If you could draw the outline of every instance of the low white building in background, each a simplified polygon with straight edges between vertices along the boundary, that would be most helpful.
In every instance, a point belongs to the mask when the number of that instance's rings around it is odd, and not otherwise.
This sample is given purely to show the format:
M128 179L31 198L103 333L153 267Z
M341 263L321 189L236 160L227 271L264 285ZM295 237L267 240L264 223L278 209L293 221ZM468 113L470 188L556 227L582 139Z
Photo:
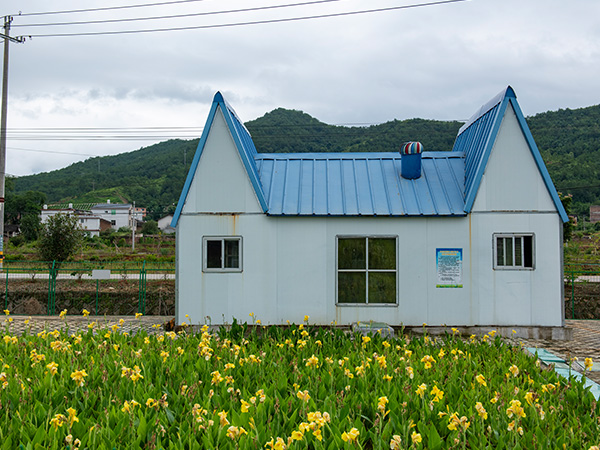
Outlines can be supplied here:
M220 93L216 94L172 222L176 230L176 322L184 322L188 314L193 323L246 321L251 312L265 324L302 323L306 314L314 324L345 324L371 320L397 326L433 325L503 327L547 327L560 333L564 324L562 244L562 226L568 219L520 108L513 89L508 87L479 109L459 131L451 152L421 152L420 146L406 146L406 154L390 153L257 153L248 130Z
M132 204L123 204L111 203L109 199L106 203L96 204L91 209L92 214L108 221L113 229L117 230L124 227L132 228L134 217L134 210ZM142 213L140 211L139 217L135 217L137 221L141 221L142 217Z
M73 215L77 216L78 222L82 230L86 231L91 236L99 236L100 232L111 228L111 223L93 214L90 210L79 209L73 206L73 204L69 204L67 208L49 207L45 204L40 214L40 221L42 224L47 222L49 218L59 213L69 215Z
M172 213L168 215L163 217L158 220L158 228L165 234L170 234L175 233L175 228L172 227L171 224L173 217Z

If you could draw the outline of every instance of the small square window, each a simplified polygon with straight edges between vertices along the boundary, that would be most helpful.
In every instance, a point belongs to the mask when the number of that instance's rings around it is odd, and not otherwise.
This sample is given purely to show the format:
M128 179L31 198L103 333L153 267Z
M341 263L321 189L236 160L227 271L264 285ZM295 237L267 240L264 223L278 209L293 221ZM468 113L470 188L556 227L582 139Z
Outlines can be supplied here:
M203 237L203 270L206 272L242 272L241 259L241 237Z
M534 234L502 234L494 234L494 269L534 269Z

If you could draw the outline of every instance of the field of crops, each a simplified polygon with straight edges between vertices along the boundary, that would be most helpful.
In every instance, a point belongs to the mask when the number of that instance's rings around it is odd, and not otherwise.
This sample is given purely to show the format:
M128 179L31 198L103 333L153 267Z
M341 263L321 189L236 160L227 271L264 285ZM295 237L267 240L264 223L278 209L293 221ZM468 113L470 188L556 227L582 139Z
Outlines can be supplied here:
M462 336L450 329L445 337L401 337L387 340L378 335L364 336L310 325L309 316L303 324L280 327L237 325L212 333L208 331L127 335L118 324L101 330L91 321L85 333L70 333L66 325L62 330L20 335L14 334L7 314L0 337L0 449L118 448L181 449L411 449L503 449L597 449L600 439L598 407L592 395L580 383L559 379L553 370L542 370L533 358L491 332L481 338Z

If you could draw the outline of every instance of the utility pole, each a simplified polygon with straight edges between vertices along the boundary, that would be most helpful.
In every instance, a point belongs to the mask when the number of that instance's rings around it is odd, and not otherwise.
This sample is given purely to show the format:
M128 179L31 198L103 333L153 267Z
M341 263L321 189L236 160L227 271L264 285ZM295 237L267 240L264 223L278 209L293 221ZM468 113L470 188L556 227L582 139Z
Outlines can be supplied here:
M4 246L4 226L5 206L4 202L5 192L6 156L7 114L8 92L9 45L9 42L21 43L24 42L24 38L11 38L9 35L10 29L10 25L13 19L12 16L4 16L4 34L0 34L4 39L4 52L2 90L2 98L0 124L0 269L4 258L3 248Z
M132 253L136 252L135 251L135 239L136 223L137 223L136 219L135 206L135 202L133 202L132 221Z

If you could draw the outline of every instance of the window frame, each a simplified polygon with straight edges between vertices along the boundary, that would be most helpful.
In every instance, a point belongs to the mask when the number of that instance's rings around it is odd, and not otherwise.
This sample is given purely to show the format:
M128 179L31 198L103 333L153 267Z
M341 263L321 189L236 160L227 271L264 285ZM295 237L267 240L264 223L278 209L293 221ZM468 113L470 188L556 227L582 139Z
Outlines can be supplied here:
M536 242L535 233L531 232L508 233L502 232L504 233L493 233L492 245L493 255L493 270L513 270L521 271L519 270L530 271L535 270L536 266ZM509 238L512 240L512 253L513 263L510 265L502 265L498 264L498 239L506 239ZM526 258L525 237L531 238L531 267L525 265ZM516 238L521 238L521 265L516 265L515 250L516 248L515 243Z
M399 303L399 262L398 235L386 234L377 235L373 234L350 234L348 235L336 235L335 256L335 300L336 306L347 307L397 307ZM364 273L366 278L365 283L365 303L347 303L339 301L339 275L340 271L339 264L339 239L366 239L365 254L365 269L341 269L342 272L351 272ZM369 260L368 255L369 251L368 242L369 239L394 239L395 257L395 269L368 269ZM368 299L369 289L369 272L374 273L395 273L395 301L391 303L369 303Z
M208 273L239 273L243 271L243 241L242 236L225 236L220 235L216 236L203 236L202 249L202 261L203 259L202 271ZM221 241L221 268L208 268L208 256L207 243L210 241ZM224 254L225 256L225 241L238 241L238 267L228 268L224 267L225 261Z

